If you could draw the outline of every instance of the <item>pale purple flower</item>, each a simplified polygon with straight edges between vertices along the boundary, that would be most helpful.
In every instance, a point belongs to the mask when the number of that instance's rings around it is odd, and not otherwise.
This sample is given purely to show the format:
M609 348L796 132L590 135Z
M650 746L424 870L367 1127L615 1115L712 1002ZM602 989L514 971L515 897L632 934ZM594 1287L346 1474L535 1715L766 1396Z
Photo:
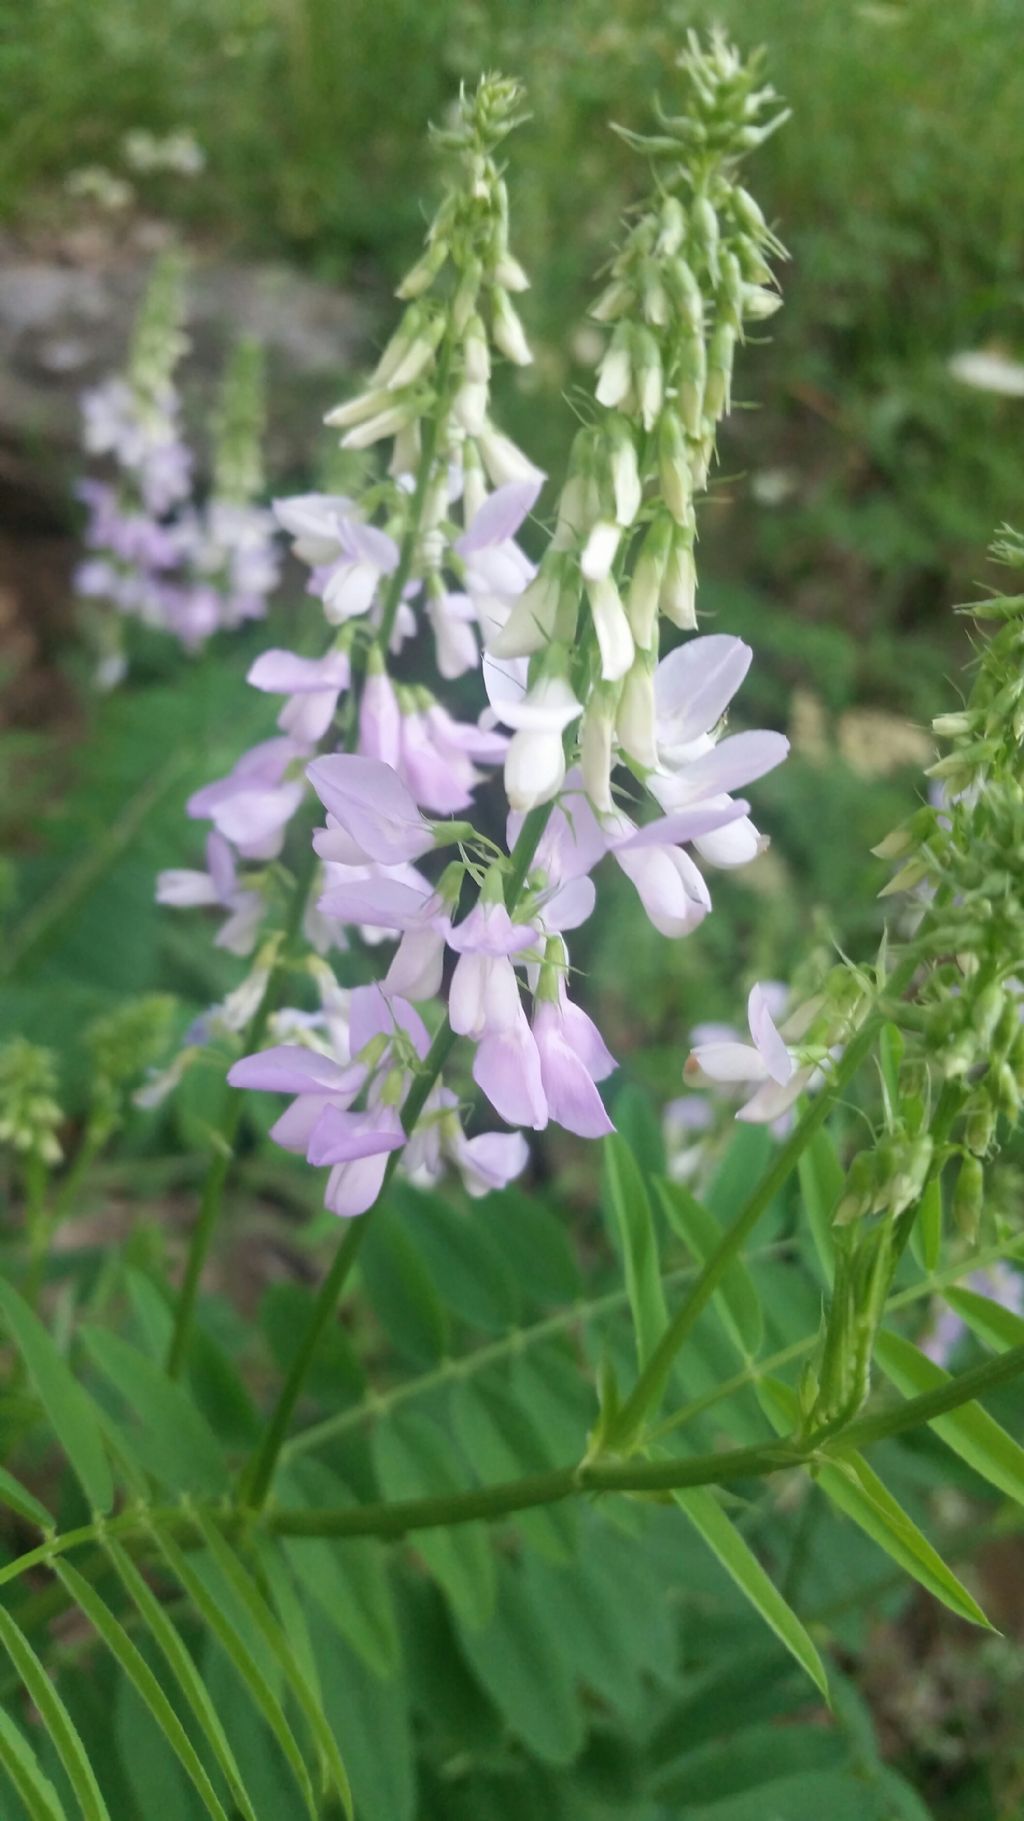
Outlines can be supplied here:
M782 761L788 752L788 741L773 732L750 732L728 737L717 744L713 734L749 668L753 652L742 640L724 635L712 635L689 640L666 656L657 667L654 679L656 722L655 734L659 766L645 781L667 815L699 801L718 802L728 791L746 786ZM710 831L695 841L698 851L711 863L723 866L744 865L762 850L763 842L752 822L744 816Z
M513 923L503 903L480 901L465 920L448 932L447 943L459 956L449 988L449 1015L454 1031L479 1041L489 1033L507 1033L522 1016L519 983L510 957L536 945L536 935L531 927Z
M124 472L134 477L140 497L147 510L159 518L188 495L191 475L191 456L181 440L178 424L179 404L173 386L167 385L159 399L141 400L129 381L117 376L82 394L83 444L88 454L112 457Z
M316 1051L293 1045L280 1045L238 1061L227 1074L231 1086L287 1093L296 1098L271 1129L271 1137L284 1148L304 1154L312 1165L331 1165L324 1203L334 1212L347 1218L365 1212L377 1198L390 1152L404 1145L404 1134L394 1108L353 1113L350 1107L366 1081L366 1069L359 1063L344 1065Z
M398 769L420 806L437 814L452 814L470 805L474 788L484 777L472 760L494 763L502 760L509 742L503 735L456 721L445 709L435 702L424 708L401 715Z
M498 1114L509 1124L541 1130L548 1124L548 1107L542 1079L540 1057L530 1025L520 1004L517 1014L507 1029L490 1029L476 1048L473 1066L474 1079Z
M288 697L277 723L283 732L304 745L314 746L328 731L335 714L339 697L350 685L350 663L347 653L335 650L320 658L303 657L275 647L266 651L252 664L247 676L250 686L267 693L284 695Z
M280 576L280 558L275 539L273 516L265 509L247 502L213 498L207 503L196 524L188 553L190 573L196 588L211 587L217 602L217 626L233 630L246 621L265 617L267 600L276 587Z
M569 1131L586 1138L599 1138L614 1129L595 1085L617 1067L591 1018L568 1000L563 979L558 982L556 998L541 997L535 1003L532 1027L540 1061L541 1079L550 1118Z
M401 731L402 717L395 689L385 670L372 668L364 681L359 716L359 751L369 759L382 763L401 775Z
M374 600L381 578L396 569L399 558L398 546L388 534L355 518L338 519L338 553L330 562L314 567L310 580L310 590L322 599L326 619L333 624L339 624L368 612Z
M603 820L614 858L634 886L655 929L671 939L691 934L711 908L711 896L697 866L676 842L692 840L743 816L748 805L727 799L711 804L700 804L637 829L626 815L617 812Z
M420 1016L413 1006L400 998L387 996L380 982L353 989L350 998L349 1034L353 1056L357 1056L375 1037L385 1036L391 1039L400 1031L409 1039L417 1056L422 1060L429 1049L429 1034Z
M156 895L157 903L177 907L210 906L217 905L230 913L215 937L215 945L240 956L251 953L265 913L265 903L260 892L247 890L239 885L232 851L224 837L215 832L209 835L206 845L207 870L169 869L158 874Z
M344 922L401 934L401 941L383 983L384 992L413 1002L432 999L441 987L444 950L450 926L451 906L409 867L409 878L401 879L393 873L372 875L331 885L319 901L323 914Z
M489 1132L466 1138L459 1123L448 1146L448 1153L459 1172L467 1193L475 1199L494 1191L502 1189L521 1174L529 1159L529 1147L520 1132L505 1133Z
M227 776L204 787L187 801L187 812L192 818L212 820L217 831L246 859L274 859L281 851L287 824L303 799L305 789L302 779L293 775L296 764L308 751L291 739L283 736L263 742L244 754Z
M478 667L479 651L475 630L476 613L472 600L468 594L439 587L429 589L427 595L427 613L434 635L436 664L440 675L448 681Z
M354 501L346 497L313 493L273 501L273 512L282 529L293 539L293 554L308 566L324 566L336 559L340 552L340 525L355 513Z
M434 830L421 814L406 786L392 768L378 760L355 754L337 754L315 760L307 769L307 775L331 819L327 830L318 830L313 843L321 858L355 865L371 859L389 866L419 858L435 844Z
M380 1192L390 1153L404 1148L406 1138L396 1106L380 1104L378 1082L393 1065L395 1038L401 1033L421 1058L429 1045L426 1030L413 1008L400 1001L386 999L377 985L354 990L349 998L347 1040L349 1055L342 1058L296 1044L277 1045L235 1063L227 1076L232 1086L290 1094L292 1103L271 1129L271 1136L284 1148L304 1154L312 1165L330 1167L324 1204L341 1217L356 1217L372 1206ZM388 1040L371 1079L363 1056L372 1040L381 1035ZM366 1092L367 1106L355 1110L353 1102Z
M576 928L588 919L594 907L597 892L589 875L608 850L608 838L598 822L585 791L578 770L571 771L538 843L530 878L544 881L532 904L531 916L546 933L554 933ZM507 842L510 852L521 830L524 816L513 810L507 820Z
M381 1191L390 1153L402 1149L406 1141L398 1112L394 1107L382 1107L360 1113L347 1112L326 1108L310 1138L306 1157L312 1165L331 1165L324 1198L326 1207L341 1218L353 1218L365 1213L374 1205Z
M539 477L500 484L472 515L466 529L454 546L465 565L465 587L487 641L504 626L514 601L531 580L536 570L515 542L515 534L534 505L542 483Z

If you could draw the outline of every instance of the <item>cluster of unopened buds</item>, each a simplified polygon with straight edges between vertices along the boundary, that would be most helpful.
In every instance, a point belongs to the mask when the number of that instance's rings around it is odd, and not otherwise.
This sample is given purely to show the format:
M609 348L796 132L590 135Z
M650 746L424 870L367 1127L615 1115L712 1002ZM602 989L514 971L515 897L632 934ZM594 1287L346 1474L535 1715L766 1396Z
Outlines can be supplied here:
M435 138L452 159L453 177L419 260L398 292L409 305L366 390L328 415L348 449L391 443L388 471L359 500L311 494L276 505L331 632L321 657L268 650L251 667L250 684L283 699L277 732L190 800L189 813L212 824L206 871L161 875L164 902L218 905L227 915L217 941L255 956L247 1007L258 1005L283 940L271 927L287 830L313 791L326 816L313 837L317 876L303 925L323 1009L284 1015L289 1038L234 1064L231 1082L294 1096L273 1136L330 1171L326 1203L343 1216L371 1207L397 1152L405 1169L430 1179L453 1161L474 1193L509 1180L527 1161L521 1130L465 1137L463 1102L441 1073L459 1037L472 1044L472 1080L507 1126L540 1131L551 1121L588 1138L612 1129L599 1087L616 1065L592 1019L573 999L568 937L595 908L594 870L607 858L628 876L654 926L669 939L691 934L712 908L701 865L732 868L753 859L765 844L738 793L784 759L787 742L773 731L724 732L724 718L752 662L749 646L723 633L693 638L660 655L660 624L695 629L694 497L705 485L744 322L762 318L776 301L766 255L781 250L734 173L741 156L769 127L773 96L717 35L706 54L694 43L681 60L690 120L707 128L698 149L672 127L638 145L661 164L656 192L628 236L596 315L614 325L589 422L577 437L546 552L535 566L516 539L537 505L544 477L490 417L491 360L526 364L531 352L513 298L527 282L509 247L507 197L495 149L522 112L516 85L488 77ZM809 1079L757 1000L748 1078L784 1088L787 1104ZM321 957L346 946L353 928L369 943L398 939L382 979L345 993ZM426 631L442 683L480 669L487 701L476 720L461 720L422 683ZM503 843L467 814L499 765L507 802ZM778 1095L763 1094L765 1118L776 1117Z
M118 681L127 667L119 621L130 618L175 637L193 651L215 632L265 615L267 600L279 582L280 562L272 513L254 502L263 484L259 459L262 383L258 350L243 342L227 365L217 417L212 484L206 497L196 497L195 460L184 434L176 370L187 345L183 327L182 273L178 261L171 255L158 262L138 317L128 369L85 393L82 402L84 450L111 470L106 478L86 477L76 489L88 512L83 536L88 553L75 574L75 592L92 606L100 654L99 681L108 686Z

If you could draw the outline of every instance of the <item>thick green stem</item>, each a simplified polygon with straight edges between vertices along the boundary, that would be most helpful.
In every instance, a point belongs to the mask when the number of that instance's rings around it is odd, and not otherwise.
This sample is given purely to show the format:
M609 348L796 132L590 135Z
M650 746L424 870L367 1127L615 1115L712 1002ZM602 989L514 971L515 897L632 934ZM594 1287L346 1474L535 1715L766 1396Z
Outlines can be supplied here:
M852 1424L825 1449L788 1440L677 1460L604 1460L559 1468L515 1480L451 1495L319 1510L285 1508L269 1513L243 1508L228 1513L218 1506L207 1514L230 1534L263 1530L272 1535L340 1538L370 1536L394 1540L422 1529L455 1527L463 1523L492 1520L577 1496L616 1492L655 1495L689 1487L729 1484L842 1456L842 1452L913 1430L1024 1374L1024 1349L1021 1345L928 1392ZM144 1549L154 1530L161 1530L193 1545L202 1542L202 1530L185 1504L171 1507L135 1508L49 1539L0 1569L0 1584L16 1581L33 1567L47 1568L56 1556L101 1543L104 1536L117 1536L130 1548ZM31 1596L18 1611L19 1622L48 1621L68 1602L53 1588ZM90 1579L102 1571L103 1558L97 1554L85 1568Z

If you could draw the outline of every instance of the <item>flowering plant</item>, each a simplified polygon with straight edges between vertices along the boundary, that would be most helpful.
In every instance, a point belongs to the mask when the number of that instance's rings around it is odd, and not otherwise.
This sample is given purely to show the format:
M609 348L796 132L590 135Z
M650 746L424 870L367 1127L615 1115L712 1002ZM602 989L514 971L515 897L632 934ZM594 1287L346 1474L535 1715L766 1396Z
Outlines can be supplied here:
M183 273L180 259L172 253L157 262L138 316L127 371L87 391L82 400L84 452L113 466L113 478L89 478L79 483L78 494L88 510L84 538L89 553L75 573L75 593L92 608L91 626L99 656L97 679L106 688L122 680L127 664L122 630L125 617L174 635L188 651L197 649L213 632L263 617L280 575L272 515L255 502L263 487L260 448L263 427L262 354L257 344L241 341L227 362L214 421L212 476L208 497L195 499L195 457L184 436L176 370L185 351Z
M663 1814L695 1772L694 1680L707 1694L720 1620L767 1698L794 1671L842 1716L855 1698L828 1649L842 1626L801 1596L801 1580L835 1558L835 1531L814 1538L821 1511L832 1511L959 1617L985 1627L982 1608L906 1507L898 1446L882 1450L883 1480L864 1451L928 1428L979 1486L1024 1504L1024 1451L980 1401L1024 1372L1005 1159L1022 1101L1019 766L1023 595L976 605L978 652L970 697L934 727L948 749L931 769L933 793L882 845L899 914L870 961L811 954L791 984L752 983L747 1032L701 1030L684 1069L687 1087L741 1093L735 1137L718 1169L697 1098L681 1168L609 1085L617 1065L588 1010L568 947L599 901L593 873L619 868L664 939L694 937L713 908L706 872L753 863L766 844L743 793L787 757L780 733L725 725L753 659L742 639L697 630L696 518L746 331L776 309L778 242L739 172L783 115L761 72L717 35L683 52L677 111L624 138L653 169L593 309L608 338L558 497L494 417L491 364L530 362L500 149L524 112L516 84L486 77L433 136L450 169L444 198L399 294L406 308L367 385L329 413L346 446L386 456L358 498L306 493L274 507L324 613L320 648L263 651L247 681L282 703L274 732L190 798L189 817L209 825L204 866L161 873L160 900L219 913L215 943L246 962L242 979L136 1098L152 1106L203 1056L225 1062L228 1085L177 1290L127 1246L86 1285L96 1321L39 1318L58 1265L48 1246L145 1057L138 1029L99 1032L96 1132L62 1170L60 1084L48 1053L16 1044L0 1057L0 1135L16 1154L32 1216L22 1289L0 1279L19 1472L0 1475L0 1502L31 1535L10 1551L0 1638L52 1754L39 1760L20 1723L0 1721L0 1760L28 1814L54 1816L69 1789L86 1816L109 1815L76 1701L42 1666L52 1617L74 1607L130 1718L141 1710L191 1813L378 1817L505 1812L508 1798L597 1819L593 1775L617 1718L633 1742L620 1770L632 1814ZM249 1091L287 1097L270 1139L315 1168L332 1255L314 1290L279 1282L267 1300L259 1371L242 1376L251 1337L228 1296L199 1292L259 1110ZM574 1252L542 1179L519 1188L550 1125L602 1144L607 1235ZM886 1815L914 1813L914 1795L849 1719L830 1786ZM697 1600L684 1663L665 1593L680 1575ZM41 1432L72 1469L55 1489L33 1471ZM795 1507L800 1535L782 1588L777 1541ZM796 1815L822 1794L815 1783L778 1793ZM949 1373L968 1331L989 1355ZM358 1264L361 1294L344 1327L336 1312ZM115 1778L153 1789L129 1748ZM995 554L1024 568L1021 539L1004 532Z

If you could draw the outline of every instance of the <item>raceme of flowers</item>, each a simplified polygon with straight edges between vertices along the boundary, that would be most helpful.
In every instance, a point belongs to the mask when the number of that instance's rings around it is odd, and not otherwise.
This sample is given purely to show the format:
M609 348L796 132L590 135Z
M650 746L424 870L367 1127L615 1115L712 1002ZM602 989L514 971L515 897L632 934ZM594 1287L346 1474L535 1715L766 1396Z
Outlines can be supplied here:
M388 445L387 471L357 499L313 494L274 507L323 609L328 641L320 656L268 650L251 666L249 684L282 700L277 731L189 801L189 814L210 824L205 870L162 874L158 894L167 903L217 906L224 916L216 941L256 959L242 999L252 1016L282 955L280 858L294 819L318 808L315 883L302 920L303 970L317 982L321 1011L279 1013L269 1028L278 1041L233 1065L231 1083L292 1096L273 1136L328 1171L327 1205L342 1216L366 1212L395 1164L427 1182L452 1163L474 1194L510 1181L528 1159L522 1132L555 1123L586 1138L612 1129L599 1087L617 1066L592 1020L575 1001L568 938L595 909L595 870L610 862L627 875L653 925L670 939L692 933L713 907L704 868L742 866L764 847L741 792L784 759L787 742L773 731L724 732L724 719L752 661L748 645L723 633L693 637L661 656L660 623L695 630L694 495L705 485L743 323L775 307L766 255L778 246L734 174L740 157L767 129L772 98L718 36L706 56L693 44L681 61L689 124L702 123L698 148L667 131L641 146L659 161L657 189L627 236L595 315L613 325L589 420L577 437L546 552L535 567L518 543L525 520L538 513L543 476L491 418L491 362L529 363L530 350L513 298L528 282L509 248L507 194L494 151L522 113L517 85L488 77L435 138L454 168L421 257L399 289L408 306L366 389L327 415L349 449ZM465 1136L463 1105L442 1071L459 1038L467 1044L475 1087L510 1131ZM345 992L322 957L346 948L356 929L360 948L394 942L376 983ZM767 1013L758 1016L754 1055L778 1083L786 1050ZM482 786L492 793L500 767L507 804L503 844L476 806ZM474 720L444 702L443 686L474 673L482 685ZM440 682L436 692L422 683L427 646ZM236 1008L220 1009L219 1028L240 1028Z
M128 618L173 635L192 651L214 633L265 616L267 599L277 585L281 566L272 514L254 501L261 489L262 379L259 349L242 342L228 363L216 420L212 485L207 498L194 498L195 458L184 436L175 372L184 350L182 274L174 256L159 260L139 314L128 370L85 393L82 402L84 450L112 471L108 478L88 477L76 489L88 513L83 537L89 554L75 572L75 592L92 606L100 653L99 682L108 686L118 681L127 665L119 622Z

